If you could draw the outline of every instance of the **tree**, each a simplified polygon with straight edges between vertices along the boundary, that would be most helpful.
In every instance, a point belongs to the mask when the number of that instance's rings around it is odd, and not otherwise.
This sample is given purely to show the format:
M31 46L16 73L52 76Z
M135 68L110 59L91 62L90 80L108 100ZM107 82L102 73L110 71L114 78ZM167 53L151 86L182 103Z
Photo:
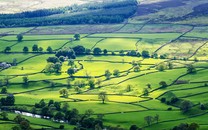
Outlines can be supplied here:
M139 72L140 70L140 69L139 65L135 65L137 66L134 66L134 72Z
M102 50L101 49L97 47L98 48L94 48L93 51L93 53L96 55L98 55L102 53Z
M78 33L74 35L75 40L80 40L80 33L79 35Z
M43 50L42 46L41 48L40 46L38 49L39 52L42 52Z
M113 75L116 77L118 77L120 72L118 71L120 70L116 69L113 71Z
M12 62L12 65L15 66L17 65L17 59L15 57Z
M0 117L4 120L8 120L8 114L5 112L1 112L0 115Z
M48 46L47 51L48 53L52 53L53 51L54 50L50 47L52 46Z
M92 79L91 78L88 82L88 84L90 87L90 89L94 89L95 87L95 81Z
M151 116L147 116L145 117L144 118L144 119L146 122L148 126L150 126L153 120L153 117Z
M69 104L66 102L64 102L62 107L62 111L65 112L67 112L69 108Z
M143 90L143 94L144 96L148 96L149 94L149 92L147 88L144 88Z
M167 67L168 65L168 69L173 69L173 63L169 62L168 63Z
M7 96L5 100L5 105L9 106L13 106L15 102L15 98L14 95L11 94Z
M59 59L59 61L64 62L65 61L65 57L64 56L60 56Z
M25 53L27 53L29 50L30 49L26 46L24 46L23 51Z
M103 105L107 99L107 96L106 92L100 92L98 96L98 99L102 100Z
M30 130L31 128L30 129L30 125L29 121L25 120L24 120L20 122L20 126L22 130Z
M74 74L75 74L75 68L72 67L67 70L67 74L71 76Z
M73 59L69 59L68 62L68 66L73 66L74 64L74 60Z
M157 113L154 118L154 119L156 122L157 124L159 120L159 115Z
M60 95L62 95L64 97L68 97L68 90L66 88L62 88L64 89L59 90Z
M86 49L85 48L84 46L79 45L74 47L73 48L73 49L76 55L77 54L84 54Z
M9 85L9 77L7 75L4 79L4 83L6 86Z
M107 49L104 49L103 52L105 55L109 52L108 51Z
M131 125L130 129L128 130L143 130L140 128L136 125Z
M197 73L196 68L192 65L188 65L187 68L187 73L190 74L196 74Z
M158 84L161 85L161 88L166 88L168 86L166 82L164 81L162 81Z
M36 44L35 43L32 47L32 51L35 52L39 51L38 50L38 45Z
M62 69L62 64L58 62L54 64L53 67L56 73L59 73Z
M189 125L189 129L187 130L197 130L201 127L196 123L192 123Z
M13 128L12 126L12 130L20 130L22 129L18 126L14 126Z
M58 58L54 56L55 57L48 57L47 62L50 62L55 64L55 63L59 62L59 59Z
M150 56L149 51L143 50L142 53L142 57L145 58L149 58Z
M113 74L108 70L106 70L104 76L105 74L106 79L110 79L110 76Z
M162 63L160 64L155 68L160 71L164 71L166 68L166 64Z
M54 116L54 120L59 120L57 121L63 120L65 115L63 115L65 114L61 112L57 112Z
M1 94L6 94L7 92L7 88L5 87L4 86L1 90Z
M4 52L8 52L11 51L11 47L7 46L4 51Z
M25 76L23 77L22 77L24 85L27 85L29 80L28 77L29 76Z
M190 101L185 100L185 102L184 100L181 104L180 110L181 109L183 113L185 113L191 109L193 105Z
M21 42L23 39L23 35L22 34L18 34L16 37L18 42Z

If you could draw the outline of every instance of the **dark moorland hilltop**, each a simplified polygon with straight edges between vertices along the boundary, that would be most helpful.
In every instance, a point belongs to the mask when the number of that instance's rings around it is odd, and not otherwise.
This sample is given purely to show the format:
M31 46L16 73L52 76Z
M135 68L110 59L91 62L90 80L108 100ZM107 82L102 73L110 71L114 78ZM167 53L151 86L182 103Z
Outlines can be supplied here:
M87 2L80 0L64 1L54 4L55 0L51 0L47 5L47 0L28 0L27 6L18 0L0 0L1 13L0 18L0 130L52 130L56 129L75 130L190 130L208 130L208 125L207 121L208 115L208 9L208 0L117 0L99 1L91 0Z

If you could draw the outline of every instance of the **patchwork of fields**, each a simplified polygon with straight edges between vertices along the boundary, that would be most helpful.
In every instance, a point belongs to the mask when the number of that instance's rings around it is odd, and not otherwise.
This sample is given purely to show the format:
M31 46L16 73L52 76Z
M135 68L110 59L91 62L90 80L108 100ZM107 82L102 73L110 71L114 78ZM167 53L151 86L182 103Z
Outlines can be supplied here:
M157 129L169 129L181 123L188 123L197 122L202 130L207 128L207 122L202 120L207 118L207 110L200 110L200 104L208 104L207 92L208 93L206 84L208 81L207 59L208 61L207 46L207 38L206 33L202 34L200 31L206 32L208 28L194 27L186 25L148 24L127 24L114 32L81 34L80 40L72 40L74 35L70 33L62 35L58 31L59 27L52 26L54 32L50 34L51 27L38 28L19 28L0 29L1 34L8 34L0 38L0 62L12 63L16 60L17 65L0 71L0 80L8 78L7 93L15 95L15 106L26 108L29 112L34 104L43 99L47 102L50 100L61 102L67 102L71 109L76 108L80 114L84 114L89 109L93 111L93 117L102 114L104 125L119 126L127 130L131 125L135 124L148 130ZM71 77L66 73L69 67L67 61L62 63L62 69L60 73L44 73L46 66L48 57L53 57L55 51L65 47L74 47L80 45L92 51L96 48L107 49L107 54L95 55L90 60L88 55L79 55L74 61L75 65L83 68ZM160 100L164 98L169 102L174 96L182 100L190 100L194 105L193 110L190 110L187 114L183 114L180 110L180 106L161 102ZM58 128L60 124L49 120L28 117L24 117L31 121L31 127L36 128ZM135 56L121 56L121 50L125 53L132 50L142 53L145 49L151 55L158 53L158 58L147 58ZM143 117L150 116L159 114L159 122L148 126ZM114 70L119 70L119 76L111 76L109 80L104 76L106 69L113 73ZM158 65L172 63L173 68L162 71L157 70ZM99 92L106 92L108 98L103 105L98 98ZM197 69L197 74L187 74L187 65L193 65ZM67 88L69 95L66 99L59 95L59 89ZM90 79L101 82L92 89L87 85ZM4 125L0 125L0 128L13 127L14 123L11 121L4 121ZM25 31L23 42L17 42L16 35ZM31 49L35 44L43 48L42 52L35 52ZM135 73L133 63L137 61L140 65L140 70ZM29 82L26 87L23 83L23 77L27 76ZM64 123L65 129L70 129L75 126ZM165 81L168 86L162 89L160 82ZM79 83L86 84L77 91L76 87ZM48 46L51 46L53 53L47 53ZM28 52L22 52L25 45L29 48ZM10 51L5 53L4 51L7 46L11 47ZM13 119L15 114L9 113L9 119ZM144 95L144 90L148 90L148 95ZM68 87L69 78L72 86ZM159 58L162 54L166 58ZM1 97L6 96L1 93ZM147 88L148 84L152 87ZM180 84L181 80L184 84ZM53 82L53 87L50 86ZM115 25L117 27L122 25Z

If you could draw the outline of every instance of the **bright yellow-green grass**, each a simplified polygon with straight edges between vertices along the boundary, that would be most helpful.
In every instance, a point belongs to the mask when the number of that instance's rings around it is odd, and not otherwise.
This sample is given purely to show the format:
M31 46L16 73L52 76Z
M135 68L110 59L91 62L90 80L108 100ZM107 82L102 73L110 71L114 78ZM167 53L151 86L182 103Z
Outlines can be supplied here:
M120 62L129 62L136 61L140 61L144 58L140 57L136 57L124 56L93 56L92 62L94 60L103 60L107 61ZM75 59L80 60L89 60L88 57L90 56L79 56Z
M94 62L91 61L87 62L80 62L83 64L84 68L84 69L79 71L74 75L77 76L84 75L85 77L87 71L91 76L95 76L104 75L106 70L109 70L112 74L113 72L113 70L118 69L120 71L124 71L129 69L133 66L130 64L115 63L101 62Z
M47 51L48 46L52 46L50 47L54 50L61 48L67 41L68 43L68 40L46 40L42 41L24 41L17 44L11 48L11 52L23 52L23 49L25 46L29 48L29 52L32 52L32 49L33 45L37 44L39 46L37 47L42 47L43 49L43 51Z
M165 104L160 102L159 100L153 99L154 100L144 101L146 102L136 103L138 104L146 107L150 109L163 110L165 111L166 110L170 107L172 107L172 109L176 109L174 110L179 109L174 107L175 106L169 106Z
M176 121L172 121L160 123L157 125L153 125L145 129L148 129L146 130L159 129L168 129L173 128L173 127L182 123L190 123L188 124L192 123L201 122L199 123L200 129L201 130L207 130L208 126L206 125L207 123L206 118L207 120L208 116L206 113L205 115L193 117L194 118L188 118L181 120Z
M122 96L116 95L108 95L107 98L107 102L122 102L124 103L137 102L144 100L144 99L139 97L133 96L124 96L120 95ZM68 97L71 98L85 100L90 100L88 101L93 100L99 100L98 97L98 95L96 94L92 95L72 95Z
M18 60L16 61L19 62L26 59L27 58L32 57L30 56L34 56L34 54L0 54L0 58L1 56L0 61L1 62L7 62L12 63L14 59Z
M40 72L44 69L47 63L46 60L49 56L50 56L52 55L45 54L44 55L40 55L32 58L22 63L17 66L10 67L10 68L5 70L1 72L0 73L2 75L25 75L27 74ZM23 66L23 71L22 69Z
M1 41L0 39L0 51L4 51L6 47L14 45L16 42L16 41L11 42L5 41Z
M11 85L7 86L7 89L8 93L15 93L28 91L36 89L45 88L43 87L47 87L50 85L44 82L31 82L33 83L29 83L28 85L19 84L15 85ZM20 81L21 82L23 82L21 78Z
M93 110L95 114L101 114L117 112L122 112L120 113L124 112L133 111L138 111L145 110L145 108L141 108L143 107L128 104L116 103L111 102L107 102L104 104L100 103L102 102L94 101L85 101L83 102L70 102L68 103L70 107L71 108L75 108L79 110L81 112L79 113L84 113L85 111L89 109Z
M203 93L205 94L201 94L188 97L187 97L183 99L188 100L196 104L199 103L207 103L208 101L208 96L207 98L208 93Z
M115 126L115 124L119 124L120 126L124 128L129 129L129 128L132 124L136 124L136 125L141 127L142 126L147 126L146 121L145 122L144 117L149 116L155 116L157 113L159 116L159 120L162 121L174 119L178 119L186 117L179 111L143 111L145 112L141 112L123 113L107 115L104 116L104 123L107 125L111 125Z
M126 50L136 50L136 44L138 40L139 39L133 39L117 38L109 38L107 39L106 39L98 43L96 46L97 47L104 49L110 50L111 51Z
M151 74L144 75L144 76L132 79L125 82L120 85L124 86L122 85L127 86L128 84L132 84L136 86L141 91L142 91L144 87L145 88L148 83L151 84L152 89L154 89L160 87L159 83L162 81L164 81L168 84L170 84L171 83L181 75L186 73L186 70L184 69L177 69L173 70L167 70L164 72L159 72Z
M65 47L74 47L79 45L83 46L88 49L90 49L100 40L102 39L100 38L83 38L83 39L76 41L71 42L65 45Z
M206 81L207 81L208 77L208 70L201 70L203 71L199 71L195 74L190 74L185 76L179 79L182 80L187 80L191 82Z

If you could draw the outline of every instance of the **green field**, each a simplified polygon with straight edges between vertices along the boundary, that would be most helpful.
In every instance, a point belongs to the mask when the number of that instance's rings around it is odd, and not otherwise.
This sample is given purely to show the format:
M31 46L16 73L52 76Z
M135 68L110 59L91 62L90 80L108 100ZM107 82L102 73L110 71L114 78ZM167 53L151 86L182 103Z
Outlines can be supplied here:
M142 12L139 6L137 12L129 18L120 23L107 24L97 23L89 18L89 21L94 24L45 26L30 27L0 28L0 109L8 114L7 120L0 116L0 130L10 130L15 126L21 126L13 119L19 114L15 114L14 110L18 110L42 116L41 118L32 117L21 112L21 116L29 120L30 126L34 129L59 129L60 125L64 125L64 130L71 130L77 127L81 127L85 130L128 130L132 125L136 125L143 130L170 130L182 123L197 123L199 126L199 130L208 130L208 124L207 122L208 114L208 31L207 16L188 17L191 12L199 5L208 3L206 0L195 1L189 0L181 2L180 0L168 5L170 1L156 0L147 1L140 0ZM4 98L12 95L16 98L13 105L5 105ZM32 51L32 48L35 44L43 48L43 51ZM19 43L17 39L17 34L23 34L23 39ZM50 57L54 57L58 59L53 63L46 60ZM73 12L78 14L87 11L87 8L82 10ZM187 109L183 107L184 102L190 103ZM23 52L23 47L29 47L29 52ZM99 95L104 93L105 97L103 102ZM56 57L62 48L62 57ZM70 49L79 46L75 53ZM4 68L4 63L10 64L12 66ZM46 17L64 16L68 14L55 15ZM80 38L76 39L74 34L80 34ZM49 46L52 48L52 52L46 51ZM150 125L147 124L147 117L150 117ZM9 47L12 49L5 52L5 47ZM61 119L56 120L57 116L61 116ZM101 51L96 53L96 48ZM76 10L76 4L72 7ZM61 68L56 72L57 67ZM45 115L48 119L43 118ZM73 55L75 59L71 59ZM65 95L63 91L67 91ZM109 128L109 126L117 128Z

